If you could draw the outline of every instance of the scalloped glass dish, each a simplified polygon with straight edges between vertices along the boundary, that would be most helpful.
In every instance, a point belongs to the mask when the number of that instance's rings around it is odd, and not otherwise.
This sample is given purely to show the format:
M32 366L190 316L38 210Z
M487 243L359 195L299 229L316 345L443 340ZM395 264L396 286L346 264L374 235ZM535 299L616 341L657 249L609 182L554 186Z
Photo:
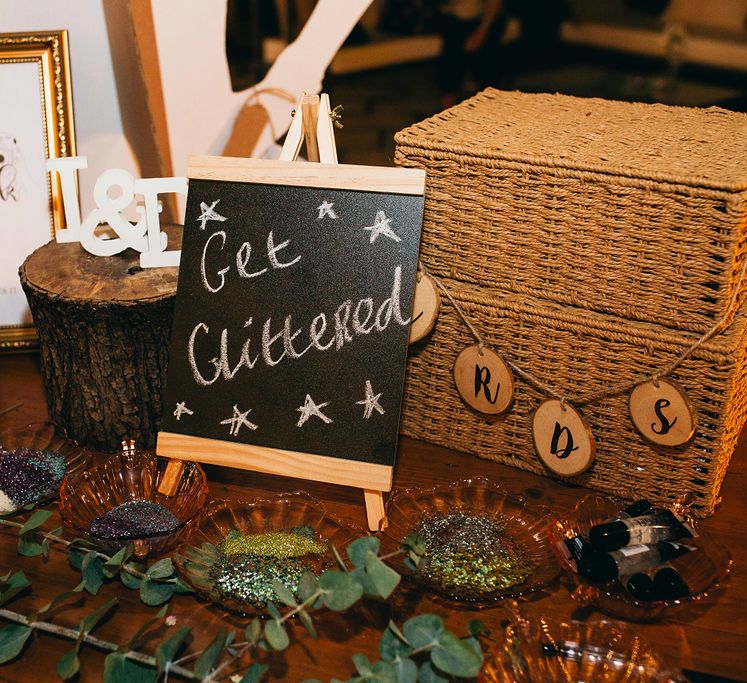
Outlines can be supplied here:
M659 620L690 605L698 604L706 605L715 600L713 593L730 572L732 560L728 550L704 533L699 532L697 538L688 538L686 544L697 548L697 552L691 552L672 561L691 591L691 595L685 598L647 602L636 598L617 580L594 586L577 573L570 562L564 549L563 539L586 534L590 527L610 519L626 506L627 502L599 494L590 494L577 503L571 517L554 520L550 528L550 536L554 550L563 567L578 586L572 596L583 605L592 605L609 615L630 621L646 622Z
M628 626L617 622L605 621L555 623L542 618L536 621L522 621L505 629L504 636L487 654L477 683L581 683L589 681L596 683L687 683L681 672L667 669L659 656Z
M174 494L167 496L158 492L168 461L137 451L112 456L103 464L89 469L76 479L65 479L60 490L60 511L63 522L78 535L90 541L96 546L108 552L115 551L128 543L133 542L135 555L139 558L162 553L175 547L188 525L205 505L208 493L206 475L198 463L184 461L184 469ZM118 506L132 501L146 501L158 504L174 515L178 525L169 532L112 538L98 536L91 531L92 523Z
M446 599L479 603L485 603L526 594L544 587L553 581L560 570L551 548L547 532L551 519L546 508L542 506L527 507L524 499L483 478L476 478L457 481L447 486L424 489L416 488L396 492L387 504L387 525L382 534L382 554L397 552L406 537L413 532L422 530L426 524L451 524L453 528L447 532L459 534L458 525L466 526L473 523L480 527L500 529L499 544L520 556L524 567L524 579L502 588L499 581L482 582L476 589L473 578L489 564L481 557L478 564L470 565L469 556L465 556L454 542L450 541L449 558L458 557L461 585L457 581L434 579L443 576L432 571L437 553L426 542L425 571L420 569L414 573L404 565L404 555L396 555L391 561L394 569L403 574L408 574L431 591ZM442 566L454 567L455 563L450 560L442 562Z
M27 457L39 454L42 463L49 463L48 456L52 456L55 461L64 463L64 472L61 476L49 475L49 484L38 484L39 491L32 494L34 474L26 472L26 479L31 476L32 480L17 480L14 484L24 492L17 501L3 493L3 503L0 507L0 514L12 514L19 510L28 509L57 498L64 477L75 478L92 464L90 453L65 436L55 425L49 422L32 423L21 431L3 431L0 435L0 460L10 457L18 451L24 452Z
M245 615L264 613L264 605L254 602L249 596L245 599L225 590L223 580L224 563L228 559L221 549L227 538L248 537L252 539L281 538L283 544L293 534L302 534L310 544L318 544L320 550L304 568L317 573L337 565L329 546L334 546L344 559L347 544L366 533L356 526L340 520L329 514L320 503L305 492L279 494L270 498L245 501L217 500L210 503L191 527L173 558L179 574L199 595L229 611ZM267 557L271 568L266 571L282 572L282 560L260 551L250 556L253 563L257 558ZM230 555L232 562L247 561L248 555ZM270 578L259 576L256 580L271 583ZM296 557L288 557L288 564L295 561ZM256 564L252 569L257 577Z

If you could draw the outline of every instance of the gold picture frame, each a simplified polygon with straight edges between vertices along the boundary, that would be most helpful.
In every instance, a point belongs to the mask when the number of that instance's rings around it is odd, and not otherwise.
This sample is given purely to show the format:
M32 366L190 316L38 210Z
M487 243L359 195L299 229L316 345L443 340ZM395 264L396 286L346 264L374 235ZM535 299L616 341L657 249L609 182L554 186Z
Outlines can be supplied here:
M65 228L61 186L58 177L52 182L45 166L47 157L74 156L76 152L68 38L67 30L0 34L0 351L30 350L36 346L36 334L17 275L18 268L29 253L55 236L56 229Z

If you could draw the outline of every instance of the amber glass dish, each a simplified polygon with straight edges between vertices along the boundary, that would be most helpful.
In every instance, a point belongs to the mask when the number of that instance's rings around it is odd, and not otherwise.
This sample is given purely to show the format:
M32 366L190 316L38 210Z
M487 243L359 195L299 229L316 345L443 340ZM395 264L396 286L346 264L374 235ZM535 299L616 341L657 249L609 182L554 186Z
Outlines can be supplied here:
M76 478L91 465L91 455L89 451L81 447L77 443L70 439L58 428L50 422L40 422L31 424L19 431L0 430L0 458L4 456L4 451L10 452L21 449L25 449L34 452L46 452L59 455L63 458L65 465L65 477L71 480ZM61 488L57 486L45 494L41 495L25 507L41 505L57 497Z
M483 517L503 525L506 540L519 550L530 566L530 573L523 582L508 589L487 593L474 593L444 590L419 572L414 573L405 566L403 554L398 555L391 560L393 567L402 574L409 574L429 590L447 599L487 604L494 601L526 594L550 584L561 570L552 551L547 532L551 517L545 507L538 505L528 506L521 496L509 493L498 485L484 478L459 480L448 486L424 489L418 488L404 490L394 494L387 504L386 513L387 525L382 534L382 554L389 554L401 548L403 539L417 530L424 521L457 513Z
M77 535L87 539L107 552L114 551L129 542L133 543L136 556L141 558L162 553L175 547L188 525L205 505L208 493L206 475L198 463L186 462L174 495L168 496L159 493L158 489L168 461L137 451L110 457L104 464L89 469L76 479L64 479L60 492L60 511L63 522ZM149 501L167 508L176 518L179 524L174 530L164 534L128 539L100 538L90 532L92 522L112 509L129 501Z
M483 667L478 678L478 683L581 683L592 681L596 683L683 683L687 681L680 671L667 670L659 656L628 626L618 622L604 621L557 623L541 618L536 621L508 625L500 639L486 654Z
M256 614L260 612L255 605L221 594L211 576L211 569L218 560L219 554L217 548L229 534L237 532L241 534L261 534L273 532L290 532L301 527L307 527L311 529L315 538L329 547L334 546L342 558L346 558L345 547L355 539L366 534L362 529L336 518L328 513L320 503L305 492L279 494L270 498L247 501L217 500L210 503L195 521L179 546L173 558L179 574L200 596L230 611L241 614ZM331 549L324 558L323 563L330 567L336 566Z
M573 597L584 605L592 605L611 616L629 621L646 622L659 620L674 614L681 614L687 607L704 606L715 600L714 593L730 572L732 560L728 550L708 535L699 531L697 538L688 538L682 542L697 549L672 561L690 590L690 596L678 599L647 602L638 599L629 593L620 581L616 580L600 585L593 585L579 575L569 557L563 540L587 533L592 526L609 520L628 504L624 501L599 494L590 494L579 501L572 514L565 518L554 520L550 528L553 549L564 568L572 578L577 587ZM686 509L679 510L686 514Z

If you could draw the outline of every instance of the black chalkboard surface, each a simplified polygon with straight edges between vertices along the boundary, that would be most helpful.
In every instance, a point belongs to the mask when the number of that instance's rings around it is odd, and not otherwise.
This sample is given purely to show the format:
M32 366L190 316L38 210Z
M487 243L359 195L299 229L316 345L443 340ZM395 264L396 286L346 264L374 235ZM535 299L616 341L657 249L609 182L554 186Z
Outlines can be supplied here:
M422 215L424 174L420 170L375 168L237 159L191 159L189 189L168 376L158 454L349 484L354 481L363 488L389 490L394 464Z

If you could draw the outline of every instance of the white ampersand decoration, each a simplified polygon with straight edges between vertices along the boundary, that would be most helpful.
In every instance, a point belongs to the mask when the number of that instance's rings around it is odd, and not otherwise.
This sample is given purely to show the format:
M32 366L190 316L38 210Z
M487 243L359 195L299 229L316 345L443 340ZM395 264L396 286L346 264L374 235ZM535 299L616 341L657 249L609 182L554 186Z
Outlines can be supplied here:
M166 251L168 236L160 227L158 195L170 193L187 195L187 179L183 177L136 179L127 171L114 169L106 171L99 176L94 187L94 200L97 206L82 221L79 207L76 174L78 170L87 168L87 157L66 157L47 159L47 172L59 174L67 228L57 231L56 240L61 243L78 242L90 253L100 256L110 256L131 248L140 252L140 267L149 268L179 265L181 251ZM137 195L143 196L143 206L137 205L136 210L140 216L137 222L133 224L120 213L131 205ZM116 237L95 233L101 223L108 224L115 233Z

